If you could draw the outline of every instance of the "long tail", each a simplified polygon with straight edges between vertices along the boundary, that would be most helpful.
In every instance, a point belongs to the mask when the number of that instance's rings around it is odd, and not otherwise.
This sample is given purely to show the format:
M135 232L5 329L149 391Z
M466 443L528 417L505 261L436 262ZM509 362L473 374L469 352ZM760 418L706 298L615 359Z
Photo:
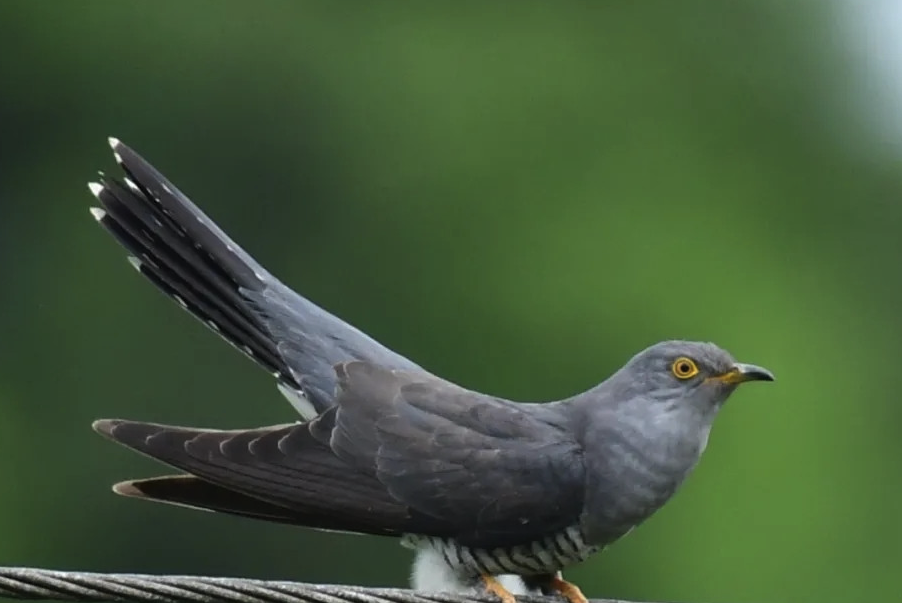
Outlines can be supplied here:
M126 174L122 180L101 175L101 182L88 184L101 206L90 208L94 217L129 252L132 265L170 298L278 378L279 388L306 419L318 414L330 406L335 384L333 364L352 359L369 360L391 368L418 369L414 363L385 347L362 332L319 307L281 283L234 242L165 177L130 148L114 138L109 139L117 162Z

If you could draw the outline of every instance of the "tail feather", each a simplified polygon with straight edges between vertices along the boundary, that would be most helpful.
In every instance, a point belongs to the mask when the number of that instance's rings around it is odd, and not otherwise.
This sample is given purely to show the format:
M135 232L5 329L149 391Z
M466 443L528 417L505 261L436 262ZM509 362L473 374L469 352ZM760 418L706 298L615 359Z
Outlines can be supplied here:
M117 182L111 180L98 189L97 196L104 209L95 213L99 223L133 254L132 265L165 293L219 334L226 340L279 377L288 371L278 353L276 345L260 325L253 323L254 315L247 311L247 302L242 300L235 289L228 286L210 260L203 262L204 258L184 240L173 238L171 230L165 229L162 213L154 214L145 206L123 202L130 199L129 193Z
M335 386L333 364L354 359L369 360L391 368L414 369L419 367L288 288L268 272L230 238L164 176L131 149L116 139L109 139L116 159L126 176L121 179L102 176L100 182L88 185L102 207L91 209L97 221L133 256L132 264L157 287L226 340L277 377L282 391L302 415L309 419L330 407Z

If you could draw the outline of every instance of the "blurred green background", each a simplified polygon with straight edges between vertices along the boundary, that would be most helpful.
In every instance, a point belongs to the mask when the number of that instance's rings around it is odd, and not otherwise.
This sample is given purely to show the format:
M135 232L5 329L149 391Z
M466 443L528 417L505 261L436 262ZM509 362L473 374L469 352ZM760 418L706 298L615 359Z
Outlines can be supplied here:
M393 541L320 533L122 499L109 492L111 482L160 472L160 466L94 436L88 425L99 416L221 427L245 427L292 420L292 411L265 375L158 293L126 265L121 249L90 220L87 181L115 166L104 138L115 134L149 159L274 273L309 297L436 373L473 388L525 401L563 397L596 384L640 348L667 337L711 340L778 373L778 383L740 390L721 415L702 464L672 503L621 542L567 574L591 596L739 603L898 599L902 586L902 436L902 268L902 148L900 62L892 70L892 22L860 5L749 0L732 2L555 3L49 2L0 2L0 476L0 564L106 571L198 573L376 585L405 585L410 555Z

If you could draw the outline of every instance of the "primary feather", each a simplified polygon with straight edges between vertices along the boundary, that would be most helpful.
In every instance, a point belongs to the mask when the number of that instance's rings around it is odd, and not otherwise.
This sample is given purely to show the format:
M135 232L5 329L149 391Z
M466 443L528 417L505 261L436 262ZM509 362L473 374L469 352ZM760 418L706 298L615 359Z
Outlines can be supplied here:
M544 407L521 405L466 390L425 372L389 370L360 360L336 365L337 388L332 407L311 422L234 431L198 429L119 420L96 421L94 429L118 442L215 485L218 489L200 489L195 482L171 482L131 483L132 495L325 529L398 536L408 533L454 539L462 545L475 547L515 545L541 538L575 524L581 509L584 478L579 446L560 424L545 420ZM240 495L232 507L224 503L222 488ZM248 505L249 499L262 502L262 506Z

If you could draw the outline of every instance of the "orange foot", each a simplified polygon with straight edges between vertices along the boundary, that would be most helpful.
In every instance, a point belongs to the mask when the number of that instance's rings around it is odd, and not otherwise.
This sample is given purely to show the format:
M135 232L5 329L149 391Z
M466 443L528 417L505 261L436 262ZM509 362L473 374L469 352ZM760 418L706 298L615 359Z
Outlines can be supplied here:
M481 578L484 584L486 591L495 595L500 599L501 603L516 603L516 597L509 591L493 576L483 574Z
M547 585L548 591L557 592L562 596L570 603L588 603L587 599L583 594L578 586L562 579L559 575L555 575Z

